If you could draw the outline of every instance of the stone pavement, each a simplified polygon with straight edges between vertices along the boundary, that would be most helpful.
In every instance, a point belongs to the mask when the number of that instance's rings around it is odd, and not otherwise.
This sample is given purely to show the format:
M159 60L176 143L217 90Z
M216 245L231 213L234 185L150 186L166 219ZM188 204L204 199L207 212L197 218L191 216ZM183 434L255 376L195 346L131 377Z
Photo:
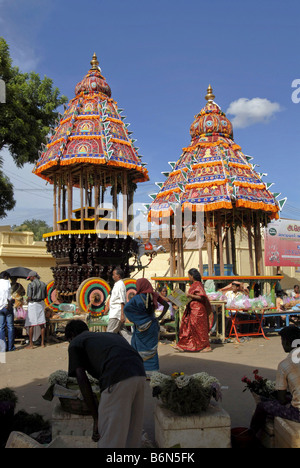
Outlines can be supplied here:
M170 374L174 372L182 372L189 374L204 371L218 378L223 388L223 397L222 406L230 414L232 427L248 427L255 406L254 401L249 392L243 393L244 385L241 381L243 376L252 377L253 369L259 369L260 374L264 377L275 380L276 371L278 364L286 356L281 346L281 340L277 333L269 336L271 340L266 340L262 337L254 337L250 340L243 343L212 344L213 352L204 354L198 353L177 353L170 344L166 344L161 341L159 345L160 369L162 373ZM20 349L10 353L6 353L6 364L0 364L0 387L9 386L15 390L19 398L17 410L24 409L30 413L36 412L41 414L47 419L51 419L52 410L57 401L45 401L42 397L48 387L48 376L53 372L60 369L67 370L68 365L67 342L50 345L45 348L37 348L30 350ZM157 400L152 397L152 391L147 381L146 385L145 402L144 429L151 440L154 440L154 424L153 411Z
M212 344L213 352L204 354L198 353L178 353L168 344L159 344L160 368L161 373L170 374L174 372L182 372L189 374L203 371L218 378L223 388L222 406L229 414L231 418L231 427L248 427L255 407L254 399L249 392L243 392L245 385L240 380L246 375L251 379L253 370L258 369L262 376L271 380L275 380L278 363L286 357L281 345L281 339L277 334L269 335L270 340L266 340L262 337L254 337L242 343L228 343L220 345ZM155 401L152 396L150 387L147 385L145 404L145 429L152 441L154 434L153 419L152 417Z

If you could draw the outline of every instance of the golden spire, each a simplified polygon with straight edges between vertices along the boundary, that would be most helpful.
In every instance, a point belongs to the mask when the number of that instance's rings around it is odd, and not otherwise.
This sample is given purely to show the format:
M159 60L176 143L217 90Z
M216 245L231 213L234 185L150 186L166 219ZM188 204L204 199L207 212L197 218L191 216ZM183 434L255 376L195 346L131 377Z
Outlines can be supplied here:
M214 96L213 91L211 85L209 84L207 91L207 96L206 94L205 98L208 102L209 103L214 101L215 95Z
M93 57L90 63L92 67L93 70L98 70L99 68L99 62L97 58L96 53L95 54L94 52Z

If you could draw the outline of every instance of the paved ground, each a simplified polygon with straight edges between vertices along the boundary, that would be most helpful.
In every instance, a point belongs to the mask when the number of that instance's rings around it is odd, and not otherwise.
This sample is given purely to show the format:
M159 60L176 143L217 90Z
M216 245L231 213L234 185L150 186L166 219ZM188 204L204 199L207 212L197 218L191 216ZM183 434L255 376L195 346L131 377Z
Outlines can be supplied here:
M222 345L212 345L214 351L208 354L190 353L177 353L169 344L159 343L160 369L162 373L183 372L189 374L204 371L218 378L223 387L223 399L222 406L231 415L232 427L248 426L254 409L254 402L249 392L243 393L244 385L240 379L245 375L251 377L253 369L259 369L261 375L274 380L278 363L285 357L280 338L277 334L273 334L268 341L261 337L254 337L249 341L242 343L230 343ZM16 351L6 354L6 364L0 364L0 388L8 386L15 390L19 398L17 410L24 409L30 413L36 412L41 414L47 419L51 419L52 408L55 402L45 401L42 397L48 387L47 379L50 374L58 369L67 370L67 355L68 343L63 343L49 345L45 348L25 349L20 348ZM152 441L154 437L154 428L153 411L156 400L152 396L151 390L147 382L145 397L145 411L144 428Z

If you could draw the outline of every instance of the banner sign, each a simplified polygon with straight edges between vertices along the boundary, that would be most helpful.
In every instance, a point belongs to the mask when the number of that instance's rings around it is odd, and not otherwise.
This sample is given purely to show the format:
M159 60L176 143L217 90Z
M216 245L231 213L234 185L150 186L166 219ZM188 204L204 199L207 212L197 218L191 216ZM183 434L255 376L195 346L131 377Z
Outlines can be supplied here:
M300 266L300 221L296 220L280 219L267 225L265 229L265 266L292 266L296 267Z

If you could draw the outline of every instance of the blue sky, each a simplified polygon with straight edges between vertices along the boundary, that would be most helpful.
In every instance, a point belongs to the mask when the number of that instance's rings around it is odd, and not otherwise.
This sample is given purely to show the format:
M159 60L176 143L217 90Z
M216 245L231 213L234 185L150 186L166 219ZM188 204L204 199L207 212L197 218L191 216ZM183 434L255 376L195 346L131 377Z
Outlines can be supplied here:
M88 71L93 53L97 54L102 71L112 90L112 96L123 109L139 150L148 166L151 182L139 185L136 201L148 203L150 199L147 195L158 190L154 183L165 180L160 171L169 171L168 161L176 161L190 141L189 129L194 117L204 106L207 87L211 84L218 104L234 124L234 140L241 146L244 153L255 158L252 162L260 166L257 170L268 174L263 181L275 183L272 189L288 199L281 217L300 219L299 161L300 151L300 80L299 57L300 44L299 25L300 3L296 1L261 0L248 2L216 0L212 2L197 0L153 0L149 2L142 0L86 0L82 2L75 0L0 0L0 34L8 42L13 62L23 71L33 70L52 79L61 92L70 99L74 97L74 87ZM7 151L3 151L5 162L4 169L15 186L16 208L0 224L19 224L26 218L44 219L52 224L52 188L32 173L32 165L17 171Z

